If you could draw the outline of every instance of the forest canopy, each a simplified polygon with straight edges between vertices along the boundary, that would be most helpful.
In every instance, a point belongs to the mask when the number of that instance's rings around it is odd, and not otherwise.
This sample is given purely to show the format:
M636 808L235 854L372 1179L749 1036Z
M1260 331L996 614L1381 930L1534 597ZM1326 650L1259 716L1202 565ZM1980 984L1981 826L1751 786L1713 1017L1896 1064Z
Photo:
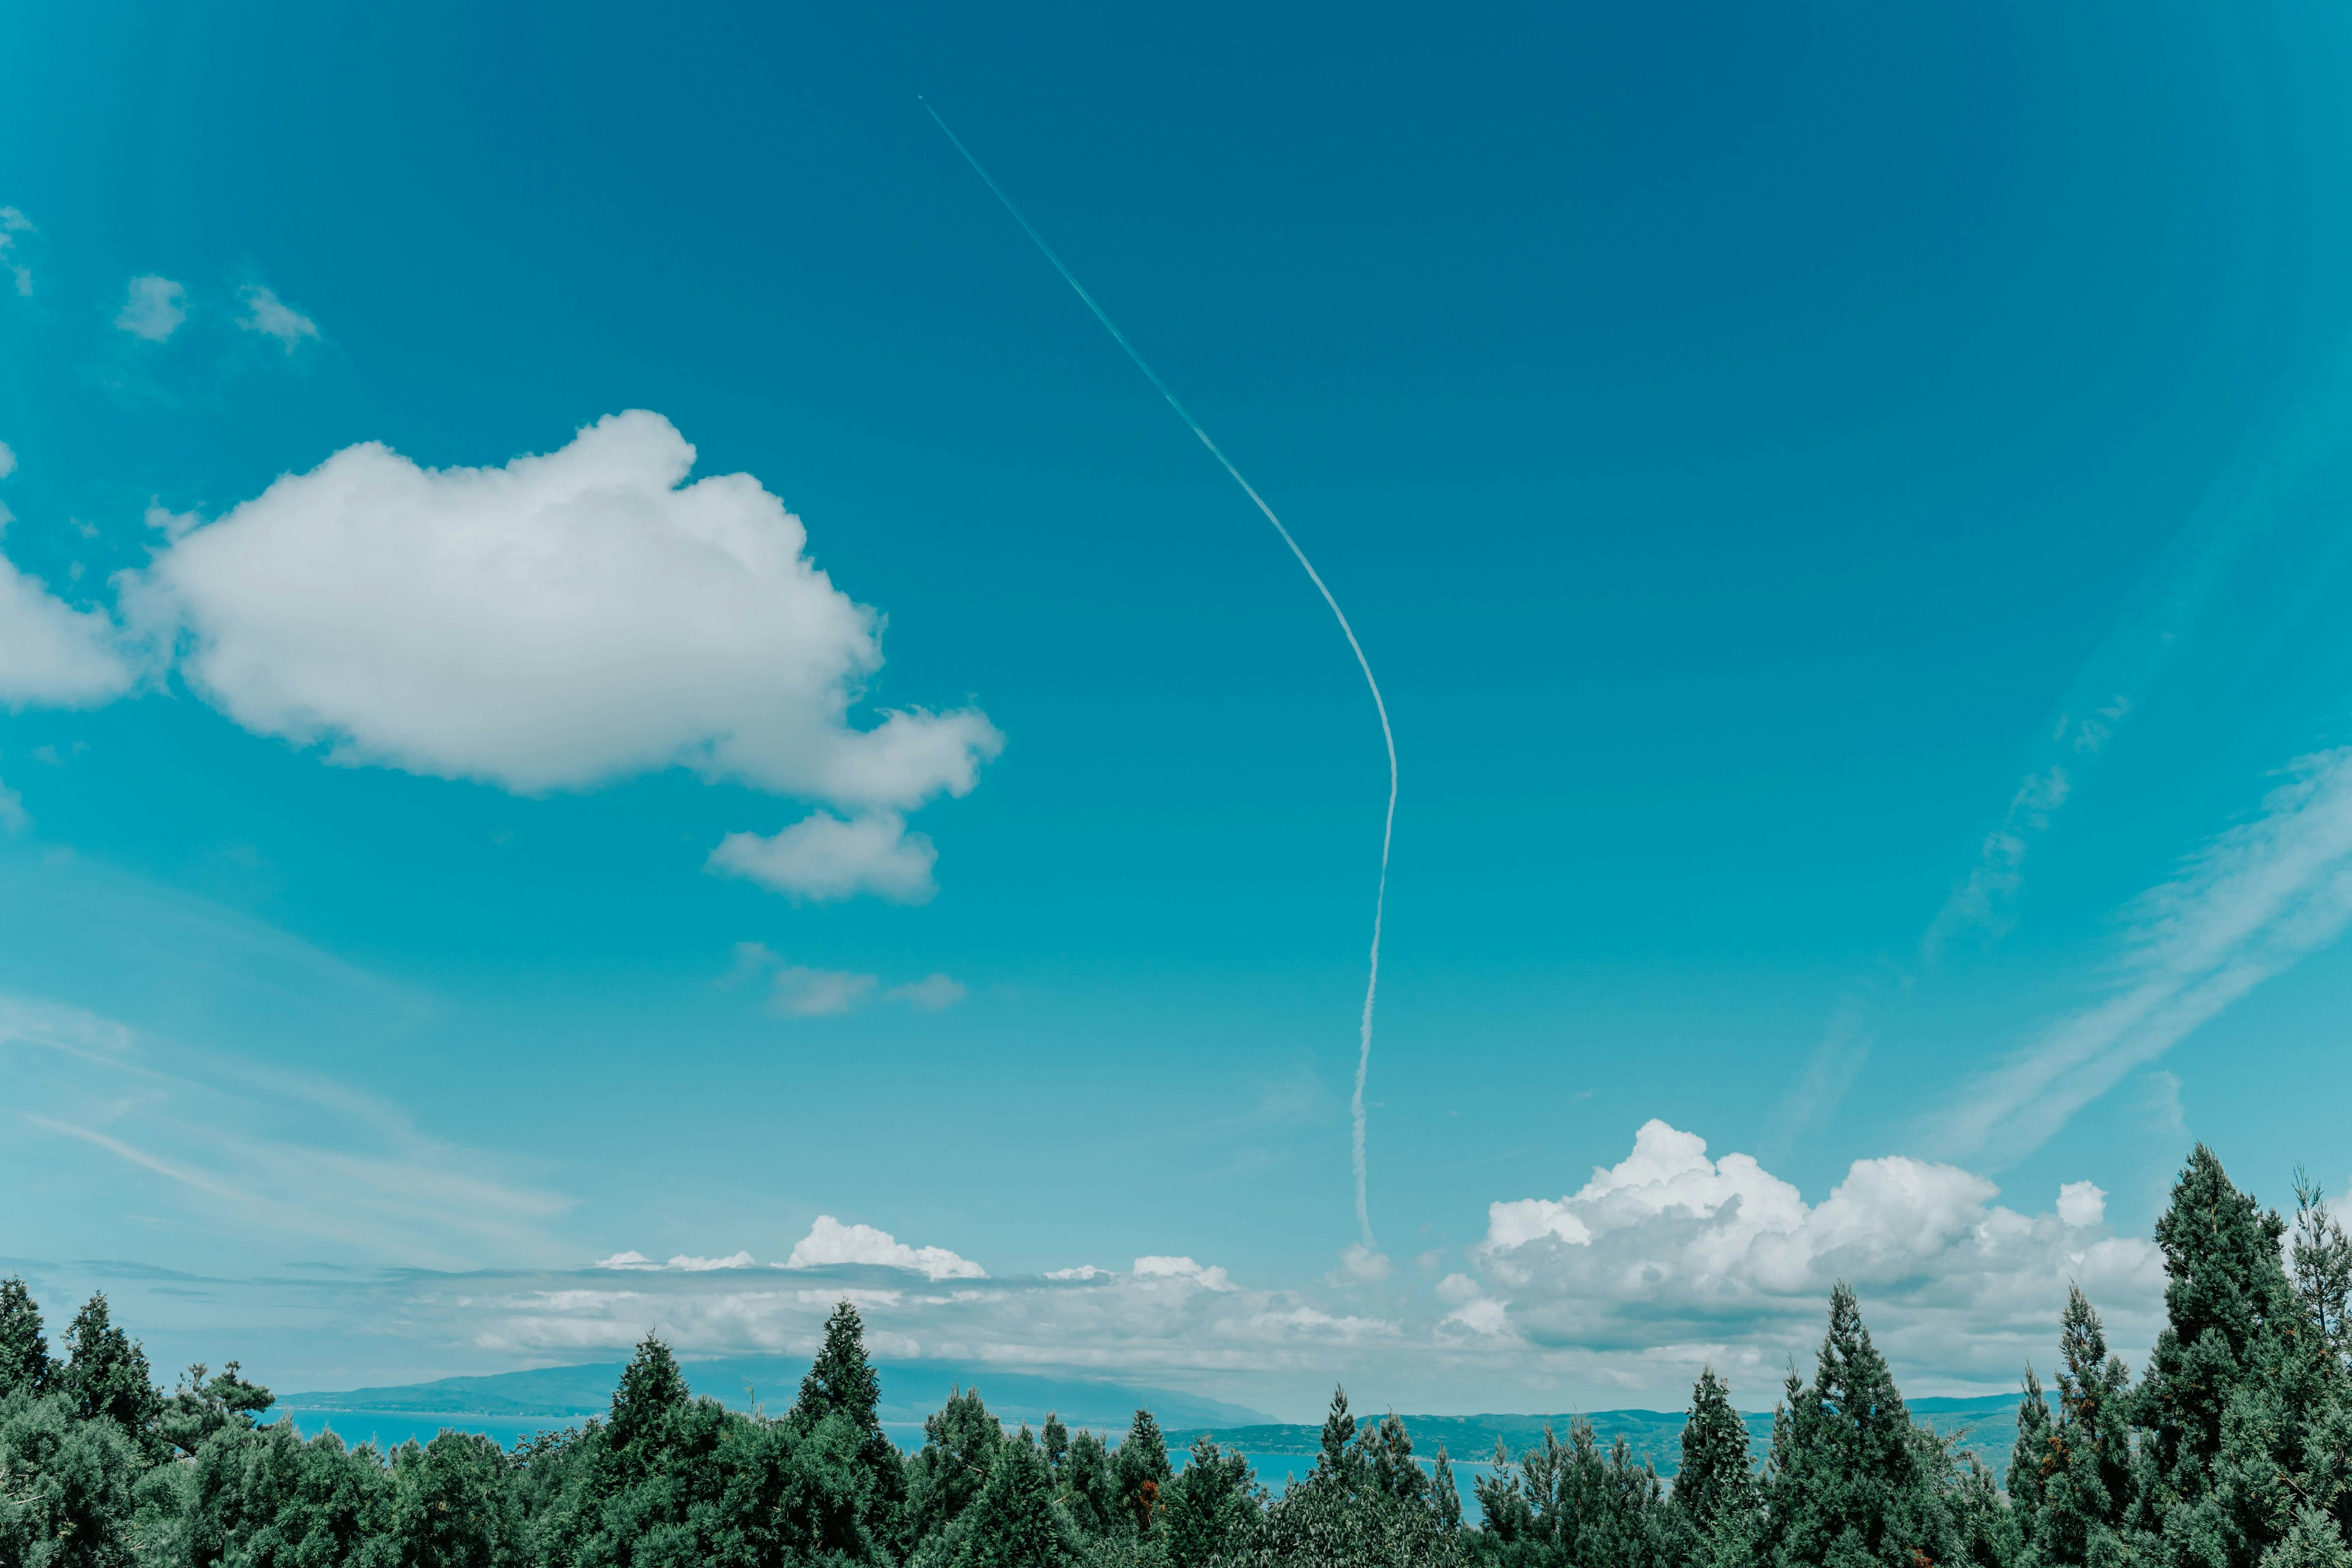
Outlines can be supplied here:
M1260 1484L1244 1458L1205 1437L1174 1456L1148 1409L1116 1436L1045 1422L1007 1429L976 1389L953 1392L909 1454L886 1436L858 1312L843 1301L790 1407L774 1417L694 1395L670 1348L650 1335L635 1350L603 1416L501 1447L457 1430L385 1450L261 1421L273 1398L234 1363L189 1367L167 1394L100 1293L54 1338L22 1279L0 1279L0 1568L632 1568L815 1564L924 1568L1376 1564L1514 1568L2352 1568L2352 1244L2315 1186L2298 1180L2292 1223L2235 1187L2210 1150L2197 1147L2155 1228L2167 1271L2166 1324L2138 1374L2108 1350L2096 1307L2076 1289L2062 1310L2050 1385L2025 1367L2013 1453L2000 1474L1911 1415L1851 1289L1835 1287L1810 1377L1790 1366L1759 1467L1725 1382L1708 1368L1695 1384L1672 1481L1580 1420L1515 1454L1499 1446L1466 1507L1448 1453L1419 1454L1399 1418L1359 1419L1335 1393L1311 1470L1278 1493Z

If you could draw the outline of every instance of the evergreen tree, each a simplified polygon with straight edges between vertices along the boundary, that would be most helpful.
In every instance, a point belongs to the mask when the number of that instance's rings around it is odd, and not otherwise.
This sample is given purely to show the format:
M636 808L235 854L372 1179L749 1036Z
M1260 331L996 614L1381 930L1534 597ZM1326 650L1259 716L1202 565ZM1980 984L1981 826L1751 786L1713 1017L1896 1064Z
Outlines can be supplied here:
M1413 1458L1410 1436L1401 1419L1391 1410L1374 1426L1361 1435L1358 1442L1370 1459L1369 1477L1371 1487L1382 1495L1401 1501L1414 1502L1427 1499L1430 1491L1429 1479Z
M1067 1427L1059 1420L1057 1412L1050 1411L1041 1433L1042 1450L1050 1468L1058 1473L1070 1447L1070 1436Z
M1082 1551L1066 1517L1055 1503L1052 1479L1043 1456L1033 1441L1006 1444L960 1526L960 1538L951 1560L956 1568L1060 1568L1077 1562Z
M880 1380L866 1357L861 1317L851 1301L841 1300L827 1321L823 1343L802 1384L790 1419L803 1436L828 1418L838 1419L856 1435L856 1464L865 1475L869 1498L866 1524L879 1536L895 1538L900 1522L898 1517L906 1498L906 1466L895 1444L882 1432L878 1419Z
M1785 1403L1775 1414L1770 1461L1763 1487L1766 1518L1759 1544L1771 1568L1861 1568L1867 1563L1899 1568L1950 1562L1961 1552L1934 1461L1942 1452L1930 1435L1916 1433L1885 1363L1870 1340L1853 1292L1840 1280L1832 1290L1829 1328L1818 1354L1815 1378L1806 1385L1790 1371Z
M2051 1412L2038 1376L2029 1363L2024 1373L2023 1389L2016 1417L2017 1435L2013 1442L2006 1485L2011 1506L2017 1510L2022 1538L2029 1546L2033 1543L2039 1516L2046 1493L2046 1476L2057 1464L2053 1447L2054 1439Z
M172 1396L162 1404L154 1425L161 1439L190 1457L215 1433L232 1427L250 1430L257 1415L274 1403L270 1390L241 1378L239 1363L231 1361L221 1374L214 1375L201 1363L190 1367Z
M2233 1186L2213 1152L2200 1143L2193 1150L2155 1230L2168 1272L2166 1319L2133 1405L2143 1436L2137 1447L2131 1525L2147 1552L2162 1562L2222 1568L2252 1568L2291 1524L2281 1500L2299 1489L2291 1474L2302 1464L2306 1433L2340 1397L2341 1369L2319 1353L2279 1253L2285 1223Z
M2081 1564L2106 1561L2123 1549L2112 1537L2123 1526L2131 1500L2131 1449L2128 1426L2129 1373L2119 1359L2108 1356L2100 1319L2078 1289L2073 1289L2062 1324L2058 1421L2047 1436L2034 1520L2029 1529L2041 1561L2052 1564Z
M952 1390L945 1405L925 1420L925 1447L909 1461L908 1496L911 1530L918 1539L940 1534L955 1523L978 1497L996 1466L1005 1443L1001 1425L987 1410L977 1390Z
M13 1276L0 1280L0 1399L19 1389L35 1395L45 1390L52 1371L41 1313L21 1278Z
M2294 1183L2298 1204L2292 1253L2293 1284L2318 1344L2341 1363L2352 1355L2352 1240L2328 1210L2321 1187L2298 1167Z
M1225 1451L1205 1436L1196 1441L1186 1466L1166 1487L1160 1508L1160 1524L1171 1568L1203 1568L1242 1544L1261 1513L1263 1495L1244 1456Z
M1099 1435L1083 1428L1071 1438L1067 1452L1059 1468L1059 1495L1067 1513L1082 1532L1093 1538L1113 1535L1129 1517L1121 1509L1108 1450Z
M822 1346L802 1383L793 1414L810 1427L828 1415L840 1411L859 1431L878 1430L879 1380L868 1363L863 1341L863 1321L851 1301L840 1301L827 1321Z
M1128 1435L1112 1455L1112 1470L1119 1505L1130 1517L1138 1533L1150 1531L1160 1495L1171 1480L1171 1468L1164 1438L1153 1415L1146 1409L1137 1409Z
M642 1478L656 1468L672 1420L690 1403L690 1391L670 1350L651 1331L638 1345L616 1387L604 1436L608 1451L615 1460L616 1477L625 1484Z
M2261 1560L2261 1568L2352 1568L2352 1552L2336 1521L2322 1509L2308 1507L2300 1510L2284 1539L2266 1552Z
M1750 1507L1754 1485L1746 1426L1728 1400L1727 1388L1709 1368L1703 1368L1681 1436L1681 1462L1675 1478L1671 1500L1700 1536L1708 1534L1727 1510L1745 1511Z
M155 1440L150 1429L161 1404L142 1348L111 1321L104 1293L95 1293L78 1313L63 1337L69 1353L56 1381L81 1419L112 1418L136 1444L144 1447Z
M1431 1479L1431 1499L1440 1530L1450 1536L1459 1532L1462 1521L1462 1510L1459 1490L1445 1447L1441 1443L1433 1466Z

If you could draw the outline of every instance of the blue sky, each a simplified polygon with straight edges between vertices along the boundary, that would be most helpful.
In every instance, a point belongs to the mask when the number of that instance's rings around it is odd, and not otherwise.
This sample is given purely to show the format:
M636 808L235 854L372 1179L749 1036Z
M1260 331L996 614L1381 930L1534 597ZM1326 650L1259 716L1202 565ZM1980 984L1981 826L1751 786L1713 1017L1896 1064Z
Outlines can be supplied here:
M2143 1237L2192 1139L2273 1202L2297 1163L2343 1184L2352 800L2352 31L2329 7L1505 7L1475 18L1298 9L900 11L94 5L0 21L1 433L0 603L0 1252L56 1300L107 1283L161 1356L240 1354L268 1380L333 1384L597 1355L657 1321L692 1350L789 1348L846 1281L899 1351L1115 1370L1306 1412L1330 1377L1418 1409L1672 1402L1710 1358L1762 1401L1836 1272L1854 1277L1906 1376L1929 1392L1999 1387L2050 1342L2067 1277L2097 1282L2124 1342L2143 1343L2157 1285ZM1402 770L1369 1120L1373 1256L1357 1256L1346 1116L1386 773L1355 663L1296 564L921 114L934 102L1275 505L1349 610L1390 700ZM596 1259L749 1254L753 1269L597 1270Z

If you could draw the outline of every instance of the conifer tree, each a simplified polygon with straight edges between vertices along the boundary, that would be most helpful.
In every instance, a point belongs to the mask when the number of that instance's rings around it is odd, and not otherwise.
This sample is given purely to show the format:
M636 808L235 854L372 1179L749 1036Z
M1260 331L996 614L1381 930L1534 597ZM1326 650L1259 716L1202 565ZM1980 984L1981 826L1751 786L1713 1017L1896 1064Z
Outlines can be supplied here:
M1931 1435L1916 1436L1885 1362L1872 1343L1852 1290L1841 1280L1832 1289L1829 1323L1811 1384L1801 1384L1791 1369L1784 1405L1776 1412L1769 1469L1763 1487L1767 1518L1759 1544L1771 1568L1859 1568L1863 1563L1904 1568L1950 1562L1960 1550L1942 1491L1942 1479L1926 1461L1942 1456Z
M1004 1444L992 1470L961 1524L961 1538L951 1561L956 1568L1063 1568L1078 1561L1082 1551L1062 1510L1055 1505L1052 1479L1034 1440Z
M2278 1500L2297 1490L2289 1479L2303 1460L2304 1433L2335 1394L2340 1377L2310 1350L2311 1337L2279 1252L2286 1223L2233 1186L2214 1152L2200 1143L2191 1152L2155 1230L2168 1272L2166 1319L2133 1404L2140 1438L2131 1523L2147 1549L2169 1560L2228 1568L2252 1568L2290 1525Z
M2029 1363L2024 1372L2023 1390L2016 1415L2016 1434L2006 1479L2011 1504L2018 1514L2021 1536L2029 1548L2033 1545L2040 1511L2046 1493L2045 1480L2049 1470L2055 1468L2052 1415L2045 1395L2032 1366Z
M842 1413L859 1431L878 1430L879 1381L868 1362L863 1341L862 1319L850 1300L840 1301L826 1322L823 1344L802 1382L794 1412L810 1427L835 1412Z
M1703 1368L1681 1437L1682 1458L1675 1478L1671 1501L1700 1535L1710 1533L1726 1510L1746 1511L1750 1506L1754 1485L1746 1426L1730 1404L1726 1384L1708 1368Z
M647 1462L644 1450L656 1444L674 1414L688 1403L691 1394L670 1350L651 1331L637 1347L614 1394L606 1433L610 1447L618 1454L632 1456L640 1466Z
M0 1280L0 1399L19 1389L35 1394L45 1391L52 1371L42 1316L21 1278L13 1276Z
M1172 1477L1164 1436L1150 1410L1137 1409L1128 1435L1111 1457L1118 1500L1132 1520L1138 1533L1149 1531L1160 1493Z
M152 1424L161 1404L142 1348L111 1322L106 1297L102 1292L94 1294L77 1314L63 1337L69 1355L56 1380L82 1419L112 1418L137 1445L152 1444Z
M2042 1563L2072 1565L2103 1561L2123 1549L2111 1537L2123 1524L2130 1502L2131 1453L2127 1417L2129 1369L2108 1354L2100 1319L2078 1289L2070 1288L2070 1299L2062 1324L2058 1420L2047 1437L2036 1516L2031 1529Z
M1098 1537L1111 1534L1127 1516L1120 1508L1108 1450L1098 1434L1083 1428L1071 1438L1068 1450L1059 1468L1060 1498L1073 1521L1087 1535Z
M1041 1433L1042 1449L1050 1468L1058 1473L1070 1445L1070 1436L1067 1427L1060 1421L1057 1412L1050 1410Z
M1259 1518L1263 1494L1244 1457L1223 1449L1205 1436L1196 1440L1185 1468L1172 1478L1162 1495L1159 1520L1171 1568L1204 1568L1238 1547Z

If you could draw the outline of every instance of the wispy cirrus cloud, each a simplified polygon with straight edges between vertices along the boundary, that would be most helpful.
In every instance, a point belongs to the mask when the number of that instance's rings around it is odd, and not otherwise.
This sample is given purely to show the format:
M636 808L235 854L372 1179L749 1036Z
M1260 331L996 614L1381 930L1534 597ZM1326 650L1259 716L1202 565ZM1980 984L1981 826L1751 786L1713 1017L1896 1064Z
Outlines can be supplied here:
M144 1174L146 1195L155 1203L193 1212L212 1226L320 1244L331 1257L446 1268L563 1256L548 1226L572 1206L567 1197L507 1176L493 1157L423 1134L400 1110L338 1083L175 1046L80 1008L0 994L0 1058L10 1083L8 1142L37 1137L96 1152L121 1170Z
M2338 938L2352 921L2352 746L2298 758L2251 820L2220 835L2189 858L2179 875L2144 893L2130 908L2109 994L2054 1024L1963 1089L1931 1129L1936 1144L1957 1154L2010 1162L2042 1145L2079 1110L2258 986Z

